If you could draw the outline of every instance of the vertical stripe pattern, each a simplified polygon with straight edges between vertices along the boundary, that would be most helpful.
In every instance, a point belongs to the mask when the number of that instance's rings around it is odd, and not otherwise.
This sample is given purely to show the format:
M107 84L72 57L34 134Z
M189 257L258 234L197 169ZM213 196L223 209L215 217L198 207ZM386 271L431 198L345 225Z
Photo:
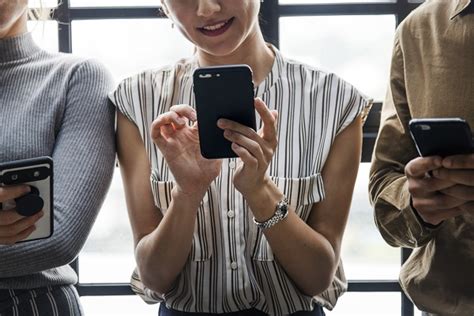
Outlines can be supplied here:
M36 289L26 290L0 290L0 316L80 316L84 314L79 303L79 296L73 285L66 286L50 286Z
M239 159L224 160L220 176L212 183L199 208L191 252L187 264L170 291L161 297L144 287L135 271L132 277L132 288L148 302L164 301L173 309L191 312L223 313L252 308L260 310L270 315L283 315L305 310L311 310L316 303L329 309L333 308L339 296L347 290L347 284L341 263L330 288L317 297L309 297L302 294L275 260L270 246L265 237L252 222L252 214L242 196L233 186L232 178ZM255 90L256 96L262 98L269 108L279 111L278 148L269 167L269 174L301 218L306 221L310 214L312 206L325 198L324 182L321 173L335 137L361 113L366 114L371 104L356 89L333 74L329 74L300 63L285 58L274 48L276 56L273 68L266 78ZM124 80L109 97L120 111L138 127L149 155L152 169L150 181L156 205L165 213L170 203L174 179L162 155L153 144L149 136L151 123L160 114L168 111L173 104L188 104L195 107L192 77L198 61L195 57L161 69L145 72ZM257 127L261 127L262 123L257 113Z

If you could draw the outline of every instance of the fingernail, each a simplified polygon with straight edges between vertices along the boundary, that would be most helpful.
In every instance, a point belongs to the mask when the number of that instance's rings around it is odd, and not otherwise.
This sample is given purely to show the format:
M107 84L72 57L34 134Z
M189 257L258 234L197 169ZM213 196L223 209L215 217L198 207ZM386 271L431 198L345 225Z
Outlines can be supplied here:
M181 125L186 123L184 119L180 118L177 118L176 122L177 121L180 125L181 123Z
M227 137L231 137L232 136L232 132L228 130L225 130L224 132L224 136Z
M195 111L194 111L192 112L191 113L191 118L193 121L197 120L197 115Z
M224 127L225 125L225 121L223 119L219 119L217 122L217 125L220 127Z
M29 186L25 186L24 188L24 192L27 193L31 192L31 187Z

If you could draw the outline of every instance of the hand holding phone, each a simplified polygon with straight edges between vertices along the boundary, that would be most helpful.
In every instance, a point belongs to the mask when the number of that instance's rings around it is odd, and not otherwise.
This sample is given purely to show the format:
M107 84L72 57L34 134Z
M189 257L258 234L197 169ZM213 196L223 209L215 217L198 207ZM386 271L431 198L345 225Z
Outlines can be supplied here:
M223 66L199 68L195 71L193 76L194 82L194 90L196 101L197 117L199 125L199 131L200 145L202 156L209 159L226 158L238 157L231 147L231 142L224 137L223 132L217 125L217 121L222 118L242 124L256 130L256 125L254 101L254 90L252 78L252 72L249 66L245 65L230 65L228 66Z
M421 119L411 120L409 124L410 132L421 157L414 159L407 164L405 171L408 181L408 187L412 200L412 205L418 214L425 223L436 225L447 219L466 213L466 207L469 203L469 192L465 188L466 182L461 186L457 185L460 179L471 177L472 170L467 170L454 165L450 167L446 166L447 161L456 158L463 160L467 157L472 157L473 149L471 131L466 121L458 118L450 118L446 119Z
M52 159L48 157L37 158L21 160L0 164L0 186L2 189L0 192L0 230L2 231L0 239L0 244L9 244L22 241L42 239L51 236L53 229L53 178Z

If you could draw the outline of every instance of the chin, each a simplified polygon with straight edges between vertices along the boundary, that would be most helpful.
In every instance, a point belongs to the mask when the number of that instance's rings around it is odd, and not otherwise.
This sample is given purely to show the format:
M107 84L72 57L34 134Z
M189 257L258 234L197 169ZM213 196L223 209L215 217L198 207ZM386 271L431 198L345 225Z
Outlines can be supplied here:
M233 43L225 42L218 45L214 44L215 45L197 45L200 49L213 56L219 57L223 57L231 55L234 52L238 49L240 45L237 43Z

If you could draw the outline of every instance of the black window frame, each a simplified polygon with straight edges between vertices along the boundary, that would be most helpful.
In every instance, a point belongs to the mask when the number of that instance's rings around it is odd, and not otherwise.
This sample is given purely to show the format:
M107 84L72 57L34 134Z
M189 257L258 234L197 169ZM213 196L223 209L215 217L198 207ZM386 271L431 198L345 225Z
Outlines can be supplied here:
M277 0L267 0L262 2L261 15L261 27L267 41L279 48L279 36L280 32L279 23L280 17L310 16L371 15L395 15L397 28L409 13L422 3L405 0L393 0L393 2L366 3L308 4L279 4ZM58 32L59 52L72 53L72 22L78 20L134 19L165 18L158 6L154 7L71 7L70 0L59 0L58 6L52 15L52 19L58 21ZM401 316L414 316L414 305L403 292L397 280L349 280L348 292L398 292L402 295L401 304ZM76 286L80 296L102 296L135 295L127 283L78 283ZM363 143L362 162L370 162L380 121L381 102L375 103L364 127L363 135L364 139ZM411 253L411 249L400 249L400 263L404 263ZM79 276L79 256L71 265Z

